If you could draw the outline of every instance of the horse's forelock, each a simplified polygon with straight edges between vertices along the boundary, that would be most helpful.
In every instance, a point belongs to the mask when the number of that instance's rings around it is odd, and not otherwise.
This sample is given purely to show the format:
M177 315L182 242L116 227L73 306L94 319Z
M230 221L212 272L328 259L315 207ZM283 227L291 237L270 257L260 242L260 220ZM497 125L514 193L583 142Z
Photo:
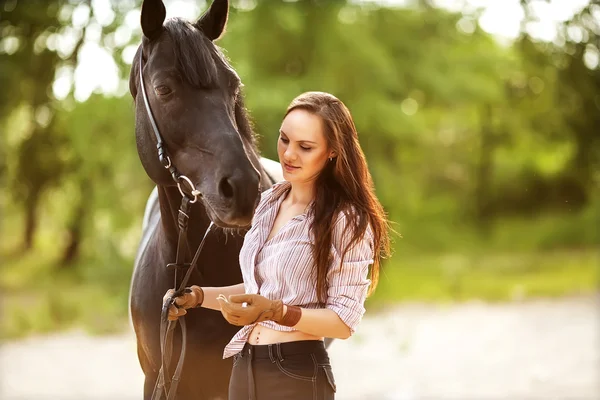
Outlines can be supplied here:
M171 39L178 72L181 76L182 80L193 87L211 89L219 87L219 70L222 69L233 71L231 67L217 48L199 29L190 23L179 18L174 18L167 21L164 26L167 33Z
M164 27L171 40L175 58L177 70L182 80L187 84L197 88L214 89L219 88L219 74L224 71L229 80L228 84L240 85L240 80L238 75L219 48L212 43L196 26L180 18L173 18L166 21ZM256 142L252 127L240 93L236 101L235 118L240 134L255 151L256 149Z

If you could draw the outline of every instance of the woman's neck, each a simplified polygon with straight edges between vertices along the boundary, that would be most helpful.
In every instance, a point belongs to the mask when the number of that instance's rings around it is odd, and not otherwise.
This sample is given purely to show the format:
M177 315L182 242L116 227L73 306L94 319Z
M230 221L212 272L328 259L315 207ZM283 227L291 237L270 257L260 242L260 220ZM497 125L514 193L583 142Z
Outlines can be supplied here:
M314 198L314 182L308 182L304 183L292 183L291 188L289 192L286 197L285 201L291 206L302 206L306 207L311 203Z

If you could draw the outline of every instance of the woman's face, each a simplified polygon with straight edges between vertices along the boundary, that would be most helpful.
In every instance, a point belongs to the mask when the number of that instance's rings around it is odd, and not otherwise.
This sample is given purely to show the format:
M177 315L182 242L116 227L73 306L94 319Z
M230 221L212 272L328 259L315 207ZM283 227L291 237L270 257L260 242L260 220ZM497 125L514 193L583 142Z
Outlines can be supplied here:
M281 126L277 145L278 155L283 171L284 179L292 183L307 183L315 180L328 161L328 158L333 156L333 152L329 150L323 130L323 123L320 117L302 109L294 109L284 119Z

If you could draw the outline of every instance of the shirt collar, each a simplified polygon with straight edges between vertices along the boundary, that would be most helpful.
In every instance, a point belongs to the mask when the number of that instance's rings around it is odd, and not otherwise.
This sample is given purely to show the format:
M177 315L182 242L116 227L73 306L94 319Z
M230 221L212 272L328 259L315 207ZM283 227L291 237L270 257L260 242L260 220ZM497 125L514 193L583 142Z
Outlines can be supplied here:
M284 181L286 180L275 183L272 188L272 195L270 201L274 202L280 199L283 195L289 191L291 187L291 183L287 181Z

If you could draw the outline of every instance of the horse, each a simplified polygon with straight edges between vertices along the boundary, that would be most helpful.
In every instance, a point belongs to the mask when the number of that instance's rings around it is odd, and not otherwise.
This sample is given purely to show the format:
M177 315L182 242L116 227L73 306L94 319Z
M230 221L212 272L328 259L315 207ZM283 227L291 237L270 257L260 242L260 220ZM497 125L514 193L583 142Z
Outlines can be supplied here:
M162 361L160 331L163 297L166 291L179 283L184 273L180 259L190 260L193 251L203 243L196 267L189 275L189 285L212 286L228 286L242 282L238 258L244 235L250 224L261 193L283 177L279 163L260 157L240 90L240 78L214 42L223 34L229 14L229 5L227 0L214 0L206 12L194 23L177 18L165 20L166 10L161 0L143 0L141 13L142 42L136 52L130 73L129 86L135 105L135 130L137 150L145 172L156 185L147 202L142 227L142 236L134 264L130 288L129 305L130 319L137 339L137 354L144 376L143 399L150 399L157 384ZM184 366L177 388L176 399L227 399L231 360L223 360L222 355L225 346L239 328L228 323L218 311L199 308L190 310L185 317L187 335ZM187 229L180 241L181 209L185 197L189 211ZM182 349L182 331L177 328L174 332L172 355L180 354ZM171 375L177 360L173 359L167 367ZM217 227L208 232L204 243L203 236L213 224ZM176 257L180 265L173 266Z

